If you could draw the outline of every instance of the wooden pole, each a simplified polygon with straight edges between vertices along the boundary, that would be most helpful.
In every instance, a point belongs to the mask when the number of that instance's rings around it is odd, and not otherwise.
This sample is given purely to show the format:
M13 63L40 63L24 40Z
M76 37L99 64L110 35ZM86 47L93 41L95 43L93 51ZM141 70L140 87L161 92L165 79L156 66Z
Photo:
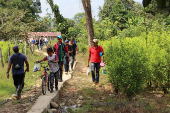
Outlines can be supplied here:
M51 35L50 37L50 45L51 43Z
M25 42L25 56L26 54L26 40Z
M8 43L8 60L9 62L10 54L10 45Z
M31 46L29 41L29 52L31 52Z
M1 49L0 47L0 51L1 63L3 69L4 67L3 58Z

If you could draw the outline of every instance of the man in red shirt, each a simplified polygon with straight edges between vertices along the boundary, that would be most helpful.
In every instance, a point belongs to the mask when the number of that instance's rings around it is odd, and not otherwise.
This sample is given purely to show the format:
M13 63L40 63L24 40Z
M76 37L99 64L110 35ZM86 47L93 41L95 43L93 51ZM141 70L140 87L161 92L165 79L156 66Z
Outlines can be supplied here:
M91 58L91 69L92 77L93 85L94 85L98 86L99 78L100 65L101 61L100 53L101 51L103 56L104 54L104 51L101 45L100 47L98 44L98 40L97 39L93 39L93 44L89 49L89 53L87 67L89 67L89 62ZM96 70L96 78L95 75L95 68ZM104 55L103 57L104 60Z

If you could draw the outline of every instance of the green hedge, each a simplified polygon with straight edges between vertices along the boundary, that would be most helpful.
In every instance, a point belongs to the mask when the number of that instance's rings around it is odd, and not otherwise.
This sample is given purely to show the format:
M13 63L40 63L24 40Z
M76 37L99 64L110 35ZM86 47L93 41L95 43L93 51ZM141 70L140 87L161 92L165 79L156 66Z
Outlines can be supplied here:
M15 44L13 42L5 41L7 42L1 41L0 42L0 47L2 51L3 60L6 64L8 61L8 43L10 47L10 55L12 55L14 53L12 47L13 49L13 47ZM19 50L21 54L22 51L22 43L16 45L20 45L19 46ZM23 43L23 44L24 54L25 52L25 43ZM26 50L28 54L29 51L29 47L28 46Z
M170 69L169 63L170 57L169 51L170 49L169 45L170 43L170 37L169 33L166 32L162 33L156 32L152 32L147 35L147 36L144 34L138 37L130 38L118 39L114 36L111 41L107 41L101 42L101 43L105 50L106 56L106 60L108 71L109 80L112 82L116 89L119 89L129 97L131 97L136 94L140 93L147 85L155 86L167 88L168 80L168 72Z

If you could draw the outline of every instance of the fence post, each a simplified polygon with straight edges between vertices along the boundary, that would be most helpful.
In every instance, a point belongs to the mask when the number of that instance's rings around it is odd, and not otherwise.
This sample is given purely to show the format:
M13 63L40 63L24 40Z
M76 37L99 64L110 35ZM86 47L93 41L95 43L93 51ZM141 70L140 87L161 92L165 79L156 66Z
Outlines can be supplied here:
M0 51L1 63L3 69L4 67L3 58L1 49L0 47Z
M26 40L25 42L25 56L26 54Z
M50 45L51 43L51 35L50 37Z
M30 43L29 41L29 52L31 52Z
M10 54L10 45L8 43L8 60L9 62Z

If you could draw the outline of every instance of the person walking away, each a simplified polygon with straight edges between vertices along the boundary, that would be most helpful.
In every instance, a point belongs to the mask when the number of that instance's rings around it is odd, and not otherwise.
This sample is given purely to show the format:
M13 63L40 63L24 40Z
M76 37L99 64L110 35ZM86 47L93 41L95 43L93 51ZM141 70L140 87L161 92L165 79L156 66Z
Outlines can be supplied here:
M45 41L44 44L45 45L47 46L48 40L45 36L44 41Z
M40 39L40 43L41 51L43 48L43 41L44 40Z
M29 72L29 64L27 60L27 58L24 54L20 53L19 52L19 47L20 46L16 45L13 47L13 51L15 52L14 54L10 56L7 70L7 78L9 78L9 73L12 65L12 74L14 82L15 87L17 91L16 94L16 99L19 100L21 99L21 92L24 87L24 79L25 75L24 66L24 61L25 63L27 68L26 69L27 72Z
M69 66L69 62L70 58L69 58L68 54L65 54L64 58L64 62L65 74L67 75L68 74ZM67 40L65 40L65 46L67 47L68 51L69 54L72 50L70 44L69 46L69 41Z
M102 52L102 55L104 55L104 50L103 50L102 46L99 46L98 44L98 40L97 39L93 39L93 44L89 49L89 54L88 58L87 67L89 67L89 62L91 58L91 72L92 76L93 86L95 85L98 86L99 81L99 77L100 65L101 61L100 52ZM104 56L103 57L104 61L105 61L105 60ZM96 73L95 72L96 69ZM94 75L96 74L96 76Z
M72 52L69 54L71 59L71 71L73 71L73 67L75 59L76 53L78 53L78 49L76 43L75 45L74 40L75 39L71 38L70 43L71 49L72 47Z
M36 41L33 37L32 44L33 49L34 49Z
M54 84L54 78L55 80L55 88L57 92L58 88L58 77L59 67L58 62L59 62L58 58L56 54L53 54L53 50L50 46L50 48L47 48L47 52L48 56L47 56L43 59L39 61L37 61L37 63L40 62L46 61L47 60L49 64L50 70L50 84L51 92L50 90L51 94L53 92Z
M33 37L32 44L33 46L35 43L35 41Z
M36 39L36 44L39 51L39 39Z
M55 45L54 43L53 50L58 57L59 59L59 71L58 75L59 79L59 82L62 82L62 78L63 68L63 62L65 54L68 54L68 50L64 43L62 43L62 36L58 35L57 37L57 41L58 41Z

